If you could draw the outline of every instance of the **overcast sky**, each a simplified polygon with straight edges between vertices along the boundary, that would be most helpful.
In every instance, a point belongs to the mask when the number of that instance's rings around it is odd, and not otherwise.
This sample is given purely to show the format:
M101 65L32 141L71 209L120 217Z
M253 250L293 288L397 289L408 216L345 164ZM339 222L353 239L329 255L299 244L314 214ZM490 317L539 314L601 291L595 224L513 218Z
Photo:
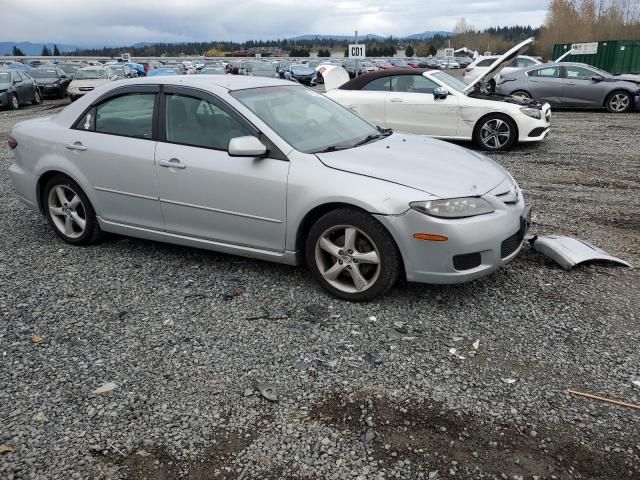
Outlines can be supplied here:
M0 41L54 42L72 44L94 44L127 45L142 41L161 41L172 42L189 41L267 39L284 38L302 34L350 34L356 29L362 34L371 33L400 36L431 30L451 30L460 17L465 17L475 28L521 24L540 25L544 19L549 0L127 0L0 0L11 4L9 8L2 8L2 27L0 31Z

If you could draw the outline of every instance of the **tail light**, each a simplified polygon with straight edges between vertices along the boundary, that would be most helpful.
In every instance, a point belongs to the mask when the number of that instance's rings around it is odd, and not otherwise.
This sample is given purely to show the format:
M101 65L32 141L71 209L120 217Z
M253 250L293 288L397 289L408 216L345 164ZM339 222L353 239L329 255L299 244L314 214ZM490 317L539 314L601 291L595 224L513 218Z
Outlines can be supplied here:
M9 148L13 150L14 149L16 148L18 144L16 139L12 137L9 137L8 141L7 141Z
M467 73L471 72L474 68L475 67L468 67L463 70Z

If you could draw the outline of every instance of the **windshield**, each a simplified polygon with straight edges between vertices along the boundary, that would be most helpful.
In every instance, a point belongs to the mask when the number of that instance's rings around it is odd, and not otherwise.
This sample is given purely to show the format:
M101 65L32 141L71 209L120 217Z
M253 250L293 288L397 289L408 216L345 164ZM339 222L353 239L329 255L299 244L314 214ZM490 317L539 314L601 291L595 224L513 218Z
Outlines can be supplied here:
M606 78L612 77L612 75L610 73L595 67L591 66L590 66L587 68L593 71Z
M314 73L313 69L305 65L293 65L295 66L291 66L291 70L293 73L300 74L309 74Z
M242 90L231 92L232 96L248 108L296 150L305 153L315 153L327 150L349 148L371 136L381 136L376 128L347 109L334 102L323 95L303 87L291 86L276 86Z
M104 79L108 78L107 71L103 69L95 70L85 70L79 69L75 75L75 79Z
M37 69L33 69L29 71L29 75L34 78L57 78L58 76L56 70L49 69L45 70Z
M435 72L430 75L436 78L443 83L455 90L459 92L463 92L467 85L462 82L462 81L457 79L446 73L442 72Z
M6 72L0 72L0 83L10 83L11 79L10 73Z
M119 76L125 76L125 73L123 68L121 67L111 67L111 69L114 75Z

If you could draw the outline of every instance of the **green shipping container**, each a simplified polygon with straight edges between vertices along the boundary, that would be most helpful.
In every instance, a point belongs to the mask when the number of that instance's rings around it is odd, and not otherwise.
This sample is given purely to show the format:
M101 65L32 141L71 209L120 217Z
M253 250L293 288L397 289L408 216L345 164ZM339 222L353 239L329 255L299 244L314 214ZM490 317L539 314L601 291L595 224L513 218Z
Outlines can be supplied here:
M614 74L631 73L640 73L640 40L614 40L589 43L582 43L576 44L583 52L575 53L565 57L564 61L585 63ZM572 44L557 44L554 46L553 57L554 60L567 52L572 48Z

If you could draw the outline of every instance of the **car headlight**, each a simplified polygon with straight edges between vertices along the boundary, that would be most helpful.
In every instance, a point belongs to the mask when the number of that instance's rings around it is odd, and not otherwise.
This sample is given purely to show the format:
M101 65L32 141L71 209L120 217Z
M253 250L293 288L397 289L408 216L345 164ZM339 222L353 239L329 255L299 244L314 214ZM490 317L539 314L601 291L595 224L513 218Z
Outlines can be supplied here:
M417 211L430 216L442 218L462 218L492 213L496 211L491 204L485 200L479 197L465 197L463 198L456 198L414 202L410 203L410 207Z
M522 113L532 118L537 119L541 119L541 112L539 109L535 108L528 107L524 107L520 109Z

